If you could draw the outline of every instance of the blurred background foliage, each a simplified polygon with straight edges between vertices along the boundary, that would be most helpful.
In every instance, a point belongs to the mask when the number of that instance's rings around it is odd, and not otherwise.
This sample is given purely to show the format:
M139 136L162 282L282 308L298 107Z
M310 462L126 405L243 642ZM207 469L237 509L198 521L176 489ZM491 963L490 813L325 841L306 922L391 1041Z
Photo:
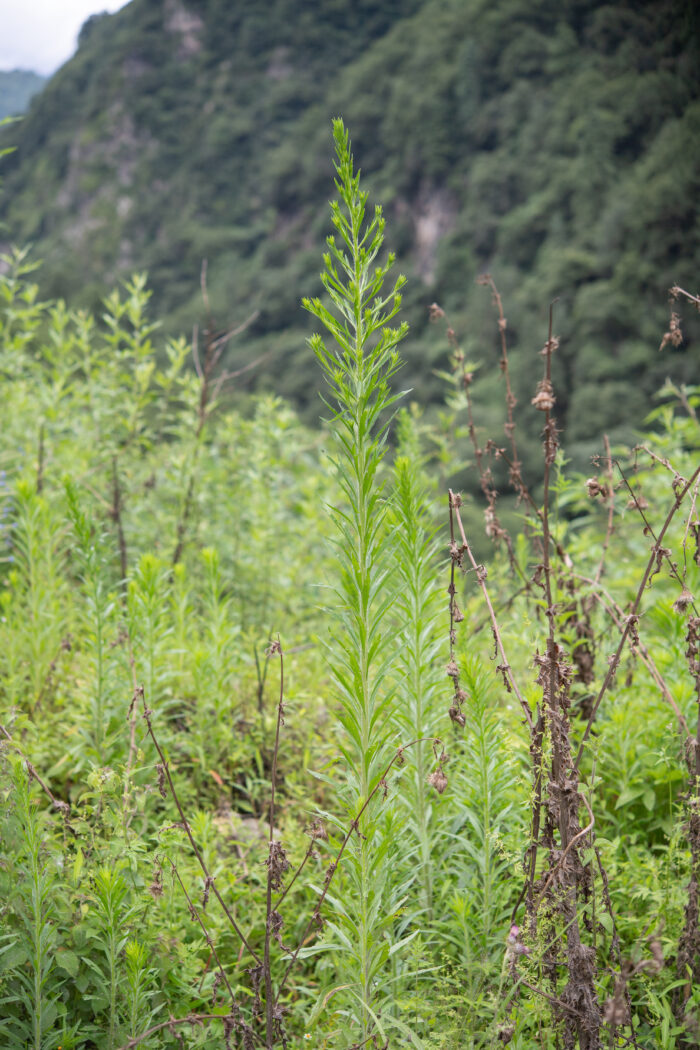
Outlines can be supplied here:
M28 107L32 97L39 92L44 85L46 78L36 73L25 70L13 70L11 71L0 71L0 120L23 113Z
M203 312L197 288L202 258L208 258L211 308L219 324L234 324L255 308L260 314L231 354L237 365L271 353L239 386L283 394L314 422L319 408L299 296L316 281L330 175L326 130L331 116L341 112L352 131L368 189L385 207L393 246L409 279L403 312L413 328L401 381L434 410L443 395L435 370L444 359L445 342L427 323L429 304L436 300L447 310L469 358L484 361L486 376L474 397L488 413L496 401L497 338L488 298L474 278L490 270L506 300L518 418L528 422L532 351L544 342L548 304L556 297L561 350L555 363L558 411L570 454L583 468L601 431L628 440L666 376L688 382L700 331L689 321L685 345L658 356L667 289L676 282L693 290L700 240L698 209L700 170L700 18L691 0L601 3L588 0L358 0L256 3L251 0L134 0L115 15L93 16L82 29L79 50L34 100L23 122L3 131L0 144L18 147L5 160L0 217L7 242L36 243L42 292L95 310L108 287L135 268L148 268L156 312L170 334L190 331Z

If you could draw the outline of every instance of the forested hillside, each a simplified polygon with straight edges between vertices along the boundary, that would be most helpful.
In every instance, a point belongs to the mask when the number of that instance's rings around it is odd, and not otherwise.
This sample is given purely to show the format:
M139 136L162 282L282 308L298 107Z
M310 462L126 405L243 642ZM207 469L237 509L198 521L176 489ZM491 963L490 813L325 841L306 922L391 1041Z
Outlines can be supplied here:
M572 450L586 456L600 430L628 438L666 375L689 379L699 330L687 325L685 343L660 359L656 351L670 285L694 286L700 239L697 199L700 165L700 55L696 6L689 2L597 3L586 0L425 0L304 3L207 0L133 0L119 14L91 18L83 27L78 54L56 74L22 125L5 131L0 142L18 147L3 163L5 178L0 216L8 240L34 243L44 292L95 307L109 285L135 269L148 269L155 307L171 331L189 331L201 315L199 268L206 257L213 316L223 326L260 311L237 351L241 363L269 350L272 357L245 380L308 405L312 387L298 292L314 278L330 172L325 139L329 116L342 113L353 132L368 185L390 219L392 244L409 276L404 308L412 329L404 380L429 402L441 397L435 371L446 345L426 317L434 299L446 309L469 357L497 361L488 297L474 279L488 269L507 299L514 388L523 403L530 373L520 352L541 342L549 302L554 298L562 349L555 366L561 418ZM492 381L475 388L476 401L494 402ZM313 394L309 418L318 415Z
M0 120L24 113L28 107L31 100L41 89L45 82L45 78L33 72L25 70L14 70L12 71L0 71Z

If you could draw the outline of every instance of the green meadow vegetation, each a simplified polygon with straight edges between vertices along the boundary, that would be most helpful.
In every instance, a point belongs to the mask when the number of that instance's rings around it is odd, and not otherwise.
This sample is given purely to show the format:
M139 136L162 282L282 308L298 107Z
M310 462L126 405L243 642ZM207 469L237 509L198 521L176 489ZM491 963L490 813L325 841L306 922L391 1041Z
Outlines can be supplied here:
M631 448L600 435L590 477L572 471L558 427L557 362L561 353L555 304L529 357L528 412L523 415L511 382L506 301L491 276L479 282L500 348L501 420L480 417L476 347L464 348L458 323L435 303L432 332L443 353L444 410L433 419L401 385L408 328L402 317L405 280L385 246L385 218L362 187L344 124L334 121L335 191L321 277L299 291L319 330L307 345L326 422L312 430L277 396L259 393L241 409L228 396L239 380L228 346L247 331L221 332L210 317L206 274L202 280L204 322L191 343L166 337L152 318L146 278L136 274L89 312L41 295L31 253L14 250L0 275L0 363L5 393L0 459L0 1043L9 1050L212 1048L422 1048L426 1050L700 1046L700 460L699 387L667 381ZM676 285L671 312L655 341L676 352L699 299ZM521 444L539 448L539 476L532 487L523 472ZM498 478L506 476L518 508L501 521ZM468 462L476 495L459 494L454 481Z

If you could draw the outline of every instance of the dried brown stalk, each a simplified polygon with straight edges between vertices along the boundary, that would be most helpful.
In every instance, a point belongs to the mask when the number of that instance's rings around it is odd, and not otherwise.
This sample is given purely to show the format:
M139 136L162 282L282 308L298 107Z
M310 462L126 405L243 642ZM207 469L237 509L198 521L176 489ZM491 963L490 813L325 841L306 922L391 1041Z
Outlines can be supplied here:
M552 333L553 319L550 305L548 338L542 351L545 369L532 404L546 415L543 436L544 466L542 520L542 563L536 575L543 588L548 629L545 653L534 660L539 669L537 680L542 690L542 723L547 727L551 744L550 768L545 789L541 767L542 739L538 732L530 748L539 761L535 768L536 784L531 845L531 861L526 900L531 929L536 927L538 907L546 900L550 916L556 916L566 926L566 962L567 982L559 997L578 1012L574 1015L565 1014L560 1018L564 1047L571 1048L578 1045L581 1050L596 1050L600 1045L601 1013L596 990L595 948L583 943L579 918L579 901L592 893L592 881L589 867L583 865L578 853L578 843L593 830L594 818L585 797L580 793L577 772L572 765L568 711L570 703L569 694L572 670L555 636L556 612L553 589L551 558L550 501L551 472L558 448L557 427L552 411L555 401L551 377L551 361L559 343ZM539 808L544 812L542 842L548 853L548 870L536 881L536 848L540 837ZM544 958L545 970L556 989L559 952L556 944ZM578 813L582 804L589 809L590 822L587 828L580 828Z
M484 566L477 563L467 540L460 514L461 497L449 489L449 501L451 540L450 546L451 562L451 634L453 629L454 617L453 610L455 565L462 568L465 553L474 571L488 610L495 644L502 661L498 668L502 675L507 689L515 694L522 709L527 724L532 731L533 724L531 711L518 686L507 658L499 626L486 585L487 572ZM461 544L456 543L454 528L455 519L460 532ZM459 675L452 675L457 684Z
M198 924L201 930L212 955L216 963L223 982L228 990L232 1005L237 1011L237 1006L234 993L225 970L221 962L214 943L203 921L182 880L175 864L168 858L173 873L176 878L187 901L190 914ZM206 879L205 884L208 890L210 882Z
M517 404L517 400L512 390L510 375L506 333L507 327L507 320L504 313L502 299L492 275L487 273L477 279L478 284L488 287L492 293L492 298L498 314L498 326L501 349L501 356L499 362L499 366L504 378L506 386L506 404L507 420L504 426L504 431L510 443L511 451L511 458L509 462L509 480L521 501L526 499L526 490L521 473L522 465L518 453L515 437L515 430L514 409Z
M137 686L137 694L142 704L144 718L148 732L159 756L160 765L165 775L171 795L178 811L181 825L187 836L193 851L205 878L209 881L213 892L233 930L258 965L262 962L260 957L250 944L231 912L219 891L193 835L191 827L181 803L172 779L169 764L154 732L152 721L152 712L146 705L143 687Z
M675 490L675 498L658 535L654 540L648 561L629 614L627 615L625 625L615 651L610 658L608 670L594 703L574 761L574 768L578 769L601 702L616 673L624 647L632 631L636 630L642 598L652 575L665 555L662 543L669 528L686 495L700 475L700 464L682 488ZM635 498L635 504L644 518L644 513ZM627 486L634 499L634 494L628 482ZM646 527L650 528L645 518Z
M53 794L48 785L44 780L16 742L11 734L3 724L0 724L0 733L11 746L14 751L19 755L24 763L29 774L41 788L51 803L53 808L60 812L66 819L66 825L73 834L77 834L67 821L70 813L70 804L59 799Z
M234 1030L236 1023L236 1018L230 1014L202 1014L190 1013L186 1017L180 1018L171 1017L166 1021L158 1023L136 1036L131 1038L117 1050L132 1050L152 1036L167 1029L173 1035L176 1028L188 1025L194 1027L200 1027L204 1024L216 1021L224 1024L224 1031L227 1038L227 1046L230 1046L230 1036ZM262 1044L260 1037L252 1033L256 1042Z
M246 330L259 315L259 311L255 311L241 324L225 332L217 332L211 317L207 286L207 261L203 260L200 276L202 295L208 317L204 335L205 350L203 364L200 358L197 328L193 332L192 351L195 368L200 384L194 439L194 448L182 507L176 527L176 541L171 563L174 567L181 560L186 541L188 525L192 510L203 432L224 383L256 367L268 354L233 372L223 372L215 379L215 374L224 350L229 341Z
M496 544L503 542L507 549L510 562L513 569L523 575L515 560L511 537L501 523L496 510L498 493L494 485L491 467L485 460L487 450L482 449L479 443L474 418L471 390L474 375L466 368L464 354L459 344L454 330L447 320L445 312L437 303L433 303L430 310L431 321L445 320L447 327L447 338L453 352L452 363L455 382L460 384L465 395L469 438L472 445L480 486L486 502L484 513L486 535ZM509 409L511 419L512 405ZM507 356L506 358L506 376L507 374Z
M662 697L672 710L677 720L682 735L687 739L691 734L687 721L675 700L667 684L648 649L641 640L638 633L633 645L633 651L637 653L649 672L660 691ZM606 612L620 633L624 630L626 616L623 610L611 595L601 585L598 581L578 573L574 573L575 578L591 587L590 595Z
M601 580L604 570L606 557L614 529L615 495L613 471L613 465L608 435L604 434L605 456L605 466L607 481L607 491L606 498L608 510L607 526L600 559L595 575L596 584Z
M694 987L700 987L700 617L690 616L686 634L688 667L694 683L698 712L695 739L689 741L686 754L689 776L689 787L687 799L687 838L690 851L690 875L683 927L679 940L677 958L677 976L683 983L674 991L674 1010L677 1021L686 1027L686 1033L680 1045L689 1049L698 1047L698 1039L691 1034L688 1023L687 1004Z

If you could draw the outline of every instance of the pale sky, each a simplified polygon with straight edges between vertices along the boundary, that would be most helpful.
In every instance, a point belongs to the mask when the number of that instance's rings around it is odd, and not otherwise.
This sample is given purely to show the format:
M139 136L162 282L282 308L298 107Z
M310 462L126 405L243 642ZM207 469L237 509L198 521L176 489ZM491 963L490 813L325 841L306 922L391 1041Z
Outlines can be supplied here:
M106 11L113 12L124 6L127 0L0 0L0 70L26 69L49 75L70 58L76 49L78 33L82 25L90 15Z

